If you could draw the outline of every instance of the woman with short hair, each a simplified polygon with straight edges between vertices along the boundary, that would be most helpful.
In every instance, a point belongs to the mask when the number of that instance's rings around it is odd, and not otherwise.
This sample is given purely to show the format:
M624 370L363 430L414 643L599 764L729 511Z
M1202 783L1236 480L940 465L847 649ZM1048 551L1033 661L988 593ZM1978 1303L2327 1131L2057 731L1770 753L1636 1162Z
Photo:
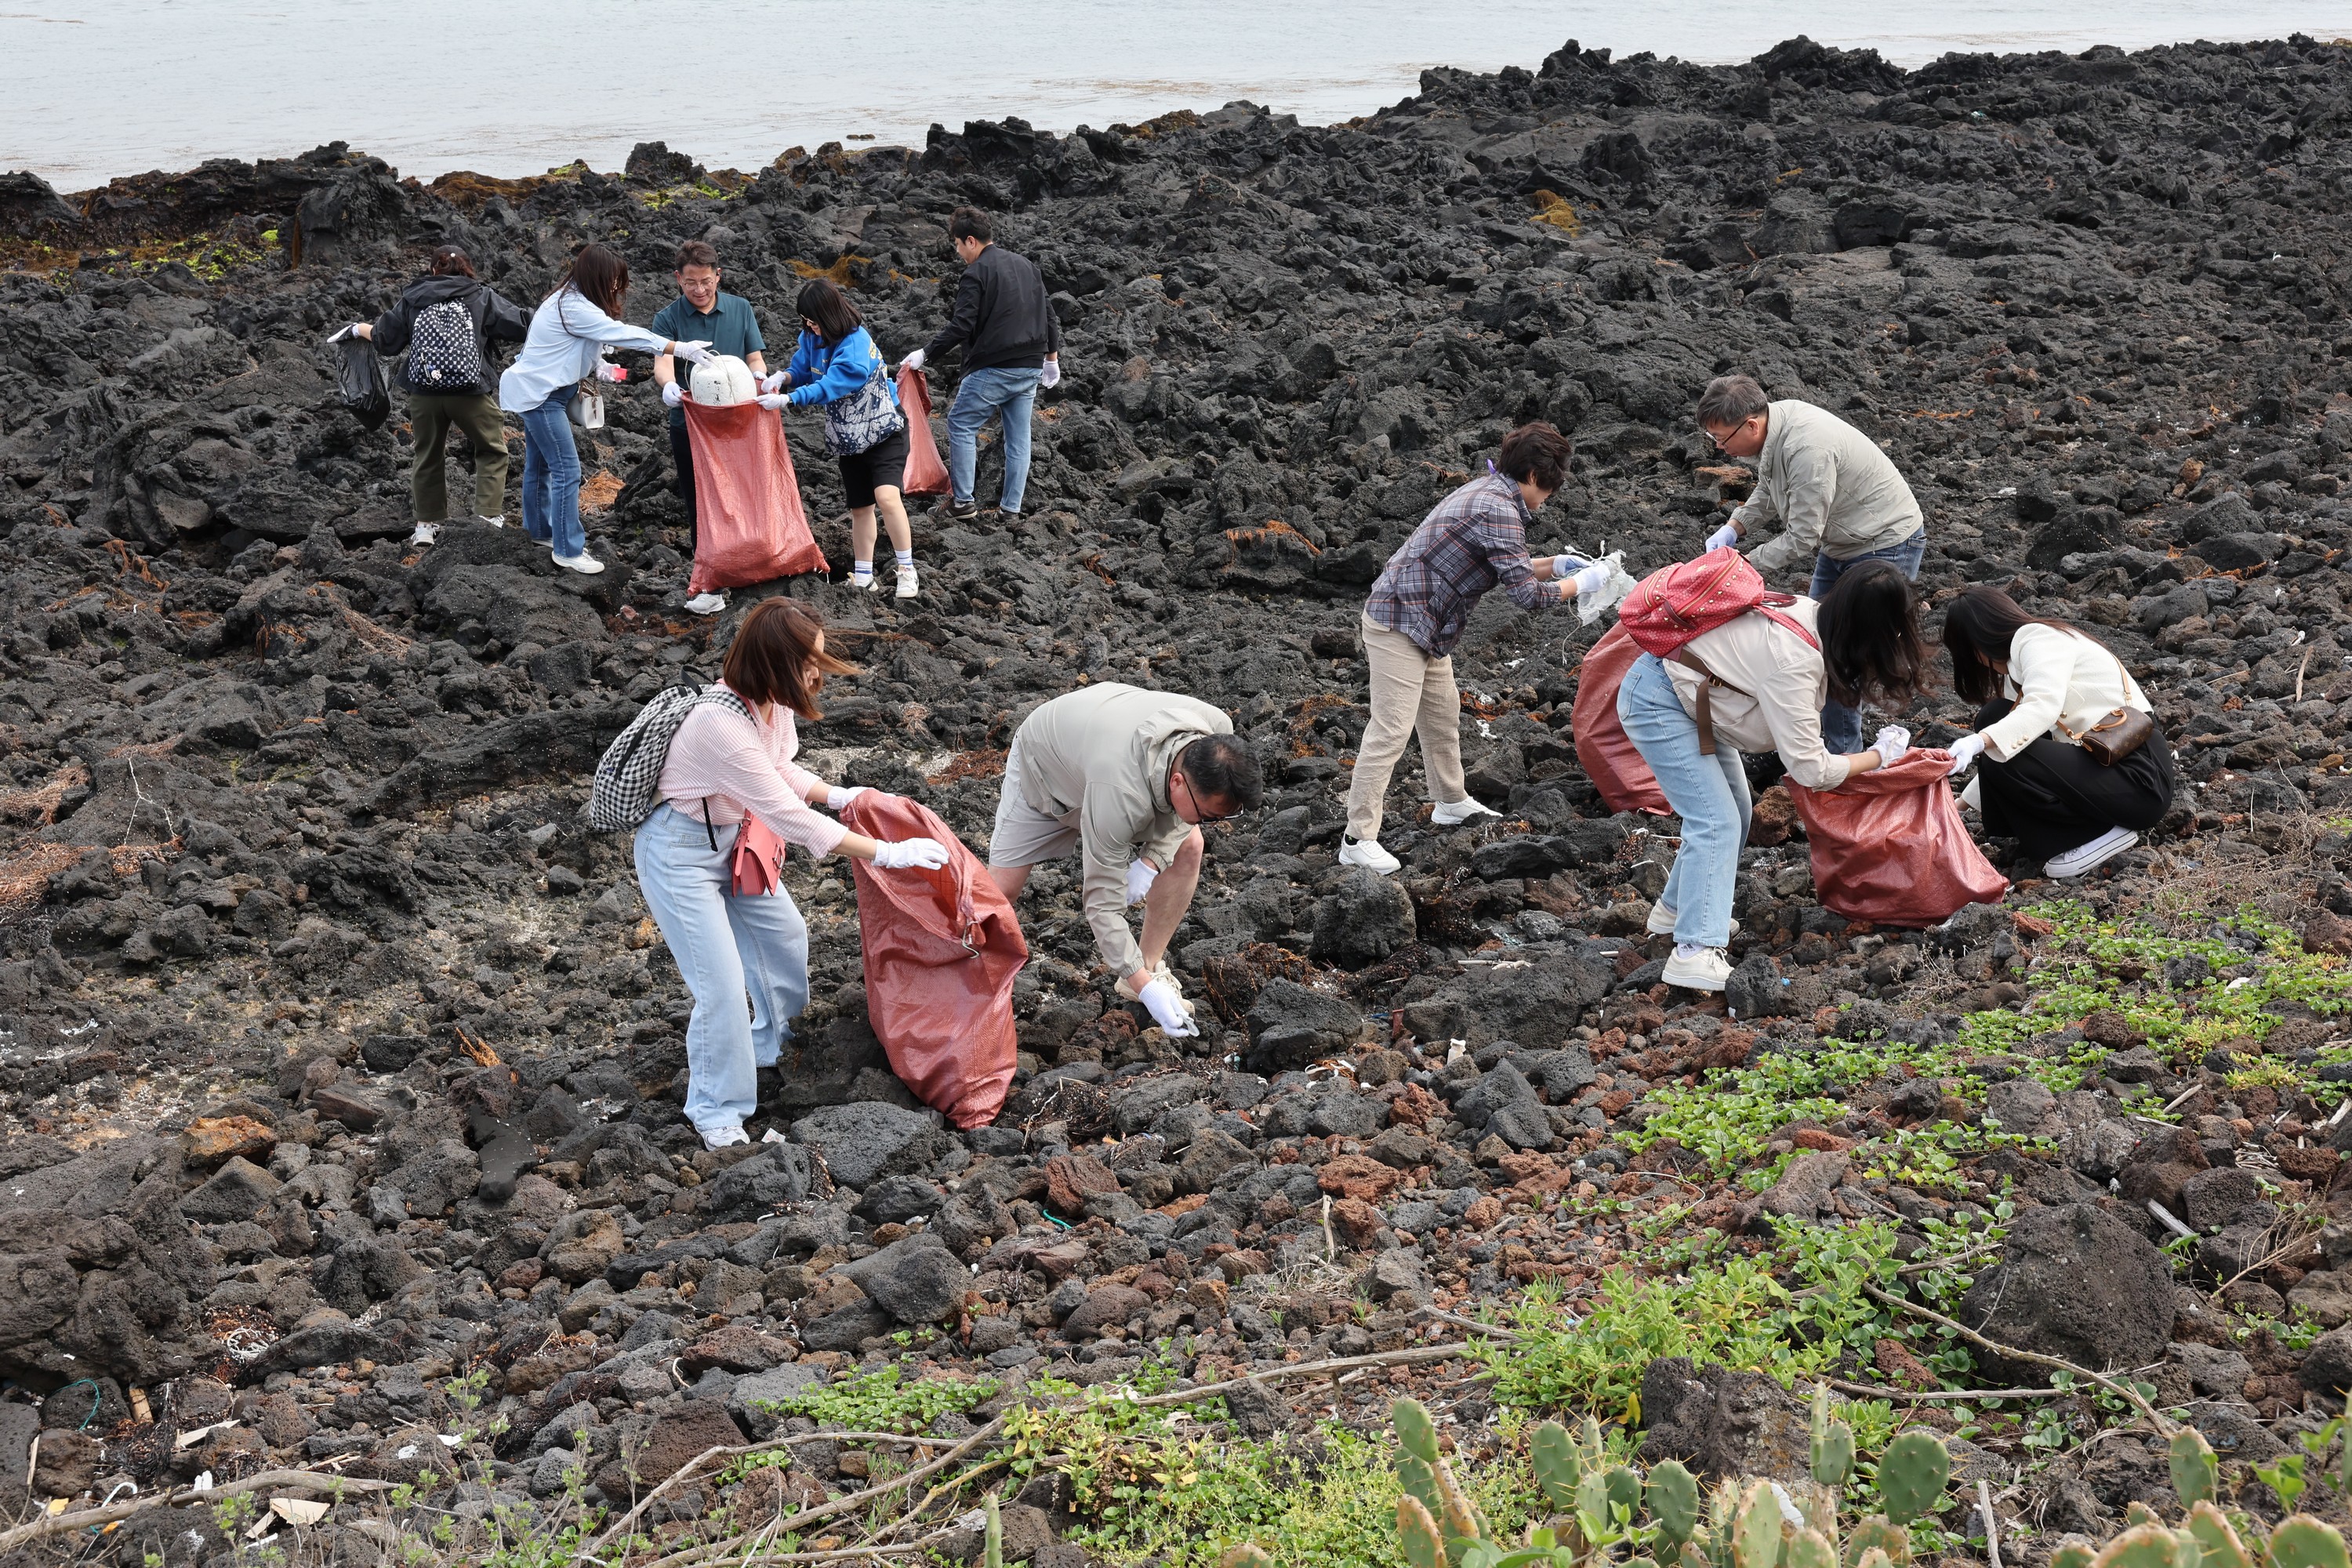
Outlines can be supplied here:
M894 384L857 310L829 279L817 279L802 289L795 305L803 327L780 384L786 390L780 398L762 396L762 403L824 407L825 450L836 458L852 521L853 587L868 592L878 589L874 572L877 510L895 550L897 599L913 599L919 593L909 524L903 504L902 481L908 451L908 426Z
M1958 696L1979 704L1972 732L1952 745L1955 774L1981 757L1981 766L1961 799L1979 809L1987 833L2017 838L2027 856L2042 860L2051 878L2076 878L2137 844L2142 834L2164 819L2177 785L2173 757L2146 695L2115 653L2068 621L2031 616L2004 592L1980 585L1965 590L1948 606L1943 636ZM2139 726L2132 717L2147 721L2145 741L2108 766L2085 749L2084 739Z
M1525 531L1533 516L1562 485L1574 448L1549 423L1524 425L1507 435L1487 473L1445 497L1391 557L1371 590L1360 626L1370 672L1370 717L1351 775L1340 863L1391 875L1402 863L1378 842L1387 788L1408 738L1418 735L1434 824L1450 826L1496 815L1469 795L1460 755L1460 700L1450 657L1480 598L1498 585L1524 609L1557 607L1607 586L1608 569L1566 553L1530 559Z
M800 605L774 597L754 605L737 630L713 692L724 698L694 706L672 739L656 785L661 803L636 831L633 853L642 892L695 1002L686 1034L689 1080L685 1113L713 1150L748 1141L741 1123L757 1109L757 1068L774 1065L808 994L806 925L781 884L760 895L735 891L732 872L736 839L756 821L787 846L866 860L881 869L932 869L947 865L949 851L931 837L884 843L850 832L811 808L840 811L863 787L826 784L797 764L796 718L815 721L825 677L856 669L826 650L822 620Z
M499 380L499 407L520 416L527 437L520 512L529 537L551 545L556 564L584 574L601 574L604 564L590 556L578 509L582 472L571 428L570 405L582 381L592 376L618 381L622 373L602 360L607 346L674 355L699 364L711 357L707 342L675 342L622 321L630 275L626 261L602 243L583 245L532 316L522 350Z
M479 280L465 249L447 244L432 252L428 271L373 323L354 322L349 330L387 357L407 353L402 374L412 438L412 499L415 526L410 543L429 546L448 517L445 439L453 425L467 434L474 449L475 521L501 527L509 455L500 408L488 393L492 341L520 342L529 327L521 310Z

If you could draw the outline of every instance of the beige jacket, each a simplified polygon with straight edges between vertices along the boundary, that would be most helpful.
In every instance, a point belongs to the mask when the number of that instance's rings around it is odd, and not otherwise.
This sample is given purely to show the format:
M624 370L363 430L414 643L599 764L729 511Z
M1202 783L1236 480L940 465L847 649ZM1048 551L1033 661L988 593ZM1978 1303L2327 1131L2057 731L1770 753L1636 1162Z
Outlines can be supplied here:
M1822 735L1819 713L1826 699L1826 674L1822 653L1792 632L1762 615L1750 612L1694 639L1686 647L1717 679L1709 701L1717 741L1743 752L1778 751L1790 778L1809 788L1832 791L1845 782L1850 767L1843 756L1828 752ZM1664 661L1685 710L1696 720L1702 676L1675 658ZM1818 636L1818 604L1800 596L1780 612Z
M2046 734L2063 743L2080 745L2077 735L2096 726L2118 707L2127 706L2153 715L2147 698L2115 655L2094 638L2048 626L2026 625L2013 634L2002 693L2016 702L2010 714L1982 731L1988 754L2006 763Z
M1180 751L1203 735L1232 733L1232 720L1221 710L1192 698L1107 681L1055 698L1032 712L1016 731L1024 799L1033 810L1055 818L1077 811L1082 839L1083 902L1100 955L1115 974L1124 977L1141 968L1141 952L1127 921L1127 868L1138 857L1164 870L1193 827L1177 816L1168 797L1168 775Z
M1757 460L1758 476L1755 492L1732 515L1745 535L1773 516L1782 521L1783 532L1752 551L1751 558L1760 570L1809 572L1817 552L1843 561L1906 542L1923 527L1923 516L1911 489L1890 458L1866 434L1824 409L1799 401L1784 400L1769 404L1766 441Z

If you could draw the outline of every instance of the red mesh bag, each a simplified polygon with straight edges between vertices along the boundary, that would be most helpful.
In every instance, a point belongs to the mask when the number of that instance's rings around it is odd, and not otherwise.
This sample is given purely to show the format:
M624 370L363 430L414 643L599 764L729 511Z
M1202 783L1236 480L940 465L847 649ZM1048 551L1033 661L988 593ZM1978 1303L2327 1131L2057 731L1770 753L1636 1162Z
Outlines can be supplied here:
M908 799L869 790L854 798L839 816L852 831L884 841L929 837L949 847L950 862L938 870L877 871L867 861L853 861L869 1020L895 1073L923 1102L945 1114L961 1130L990 1124L1003 1106L1014 1071L1017 1046L1011 995L1014 978L1029 954L1013 909L975 858L933 812Z
M1951 756L1945 751L1919 747L1893 766L1852 778L1836 791L1817 791L1783 780L1807 830L1817 900L1824 907L1851 920L1906 928L1923 928L1939 923L1969 903L1997 901L2010 886L1978 849L1962 821L1947 779Z
M1638 811L1663 816L1672 811L1653 773L1624 730L1617 711L1618 690L1626 674L1643 651L1622 624L1613 625L1585 654L1579 668L1579 681L1570 718L1577 759L1612 812Z
M709 407L690 401L683 405L694 462L697 507L697 548L689 585L692 594L762 583L828 567L810 531L782 424L776 414L753 403Z
M901 487L903 496L930 496L949 494L951 486L949 472L940 458L930 426L931 407L926 377L920 370L908 370L902 365L897 375L897 386L902 411L908 420L908 454Z

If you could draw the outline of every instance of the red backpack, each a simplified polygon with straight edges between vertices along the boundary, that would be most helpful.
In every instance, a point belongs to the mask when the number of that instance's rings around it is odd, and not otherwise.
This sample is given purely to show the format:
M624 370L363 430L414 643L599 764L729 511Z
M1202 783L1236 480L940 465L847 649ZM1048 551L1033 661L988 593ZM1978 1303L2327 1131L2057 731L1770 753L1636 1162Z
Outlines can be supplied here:
M1744 555L1727 546L1654 573L1638 584L1620 606L1620 624L1637 646L1662 659L1675 659L1706 678L1700 689L1698 724L1701 753L1713 754L1714 738L1707 695L1710 687L1721 683L1685 647L1696 638L1752 611L1765 616L1819 649L1815 635L1778 608L1793 603L1793 595L1769 592L1759 573Z

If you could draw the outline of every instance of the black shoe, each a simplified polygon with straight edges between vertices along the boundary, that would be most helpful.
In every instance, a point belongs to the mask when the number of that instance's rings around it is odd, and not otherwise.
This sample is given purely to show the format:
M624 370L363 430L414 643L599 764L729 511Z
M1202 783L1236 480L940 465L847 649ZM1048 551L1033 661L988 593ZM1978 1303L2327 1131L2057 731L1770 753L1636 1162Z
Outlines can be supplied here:
M944 508L945 515L951 520L960 521L975 520L978 516L980 510L975 500L950 500Z

